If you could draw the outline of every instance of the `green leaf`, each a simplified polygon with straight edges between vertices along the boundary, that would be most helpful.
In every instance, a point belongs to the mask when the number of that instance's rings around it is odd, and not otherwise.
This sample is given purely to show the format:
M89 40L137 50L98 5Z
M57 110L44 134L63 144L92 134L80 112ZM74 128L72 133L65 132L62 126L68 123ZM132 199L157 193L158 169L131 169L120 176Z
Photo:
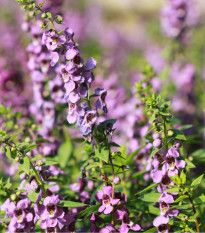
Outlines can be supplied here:
M172 130L174 133L175 138L181 140L186 140L186 138L183 133L183 132L177 129L172 129Z
M144 232L145 233L150 233L157 232L157 227L153 227L155 228L152 228Z
M151 157L153 157L157 152L161 150L161 148L156 148L158 149L153 150L151 154Z
M114 142L110 142L109 145L112 146L116 147L120 147L120 145Z
M196 189L199 185L201 182L204 175L204 174L200 176L194 180L191 184L191 188L192 188Z
M146 194L138 198L141 200L145 202L158 202L159 198L161 194L162 193L148 193L150 194Z
M129 164L133 162L133 158L139 153L142 148L144 148L144 146L143 146L139 148L135 151L129 155L128 156L126 160L126 164Z
M181 130L182 131L193 127L194 126L190 124L188 125L184 125L179 128L179 130Z
M87 204L85 204L78 202L69 201L61 200L60 202L60 206L72 208L82 207L83 206L87 206Z
M109 149L105 147L100 147L102 148L97 148L95 152L95 156L101 159L107 163L109 162Z
M170 176L170 177L176 184L180 185L181 184L181 180L179 176L177 175L179 174L175 174L175 176Z
M98 204L87 208L84 210L83 210L77 214L78 219L79 218L82 218L83 216L89 213L93 213L97 210L98 210L101 204Z
M30 189L28 193L28 197L32 202L36 202L37 199L39 195L39 193Z
M45 1L45 0L37 6L42 7L44 5Z
M139 176L143 175L147 173L147 171L140 171L135 173L134 173L132 177L134 179L138 177Z
M56 161L43 161L42 167L43 166L48 166L58 164L58 162Z
M201 196L197 197L193 200L194 203L199 204L205 203L205 196L203 193Z
M172 203L176 203L179 202L184 199L189 197L186 195L184 195L179 197Z
M29 175L30 167L30 162L28 157L26 155L20 162L19 168L25 172Z
M186 182L186 175L183 169L180 175L180 177L182 184L185 184Z
M86 171L91 169L95 167L99 167L100 165L100 163L99 162L95 162L91 164L90 164L87 166L85 168Z
M5 219L0 219L0 222L10 222L12 218L3 218Z
M185 162L187 163L186 167L189 168L195 168L195 166L189 159L185 158Z
M151 185L147 187L143 190L135 194L136 195L140 195L158 186L158 183L153 183L155 184L151 184Z
M19 134L19 133L12 135L9 141L10 142L14 140Z
M8 145L5 147L5 152L7 157L9 158L7 159L12 159L11 152L11 151Z
M46 18L52 18L52 14L50 12L46 12Z
M38 146L39 145L29 145L29 146L25 148L24 153L25 154L29 152Z
M178 193L180 189L181 188L173 188L165 190L165 192L172 193Z

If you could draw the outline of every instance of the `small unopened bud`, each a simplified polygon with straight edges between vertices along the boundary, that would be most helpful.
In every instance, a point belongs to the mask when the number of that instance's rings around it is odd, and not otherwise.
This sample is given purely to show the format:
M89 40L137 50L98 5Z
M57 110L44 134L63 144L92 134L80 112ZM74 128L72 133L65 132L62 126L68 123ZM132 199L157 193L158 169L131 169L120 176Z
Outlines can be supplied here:
M19 191L17 191L16 194L18 196L22 193Z
M17 197L16 194L11 194L10 197L12 201L16 200Z
M162 140L159 138L158 138L154 140L153 143L154 148L158 148L161 147L162 143Z
M32 130L35 130L37 126L34 124L31 126Z
M43 164L42 160L37 160L36 163L37 166L41 166Z
M30 137L26 137L25 140L25 142L29 143L31 141Z
M15 159L17 163L18 162L20 161L20 157L16 157Z
M46 13L42 13L41 16L42 18L46 18L46 16L47 18Z
M182 144L180 140L176 139L173 146L175 147L173 148L180 148Z
M15 131L16 130L20 129L19 128L19 127L16 123L14 126Z
M191 193L194 189L192 188L190 189Z
M115 176L114 181L113 179L114 184L119 184L121 182L121 178L120 180L119 176Z
M174 134L173 130L168 130L168 136L171 137L174 135Z
M58 23L62 23L63 21L63 17L60 15L56 15L55 17L55 21Z
M187 158L191 161L193 161L193 157L191 156L190 156Z
M182 202L179 202L179 206L183 205L182 204Z

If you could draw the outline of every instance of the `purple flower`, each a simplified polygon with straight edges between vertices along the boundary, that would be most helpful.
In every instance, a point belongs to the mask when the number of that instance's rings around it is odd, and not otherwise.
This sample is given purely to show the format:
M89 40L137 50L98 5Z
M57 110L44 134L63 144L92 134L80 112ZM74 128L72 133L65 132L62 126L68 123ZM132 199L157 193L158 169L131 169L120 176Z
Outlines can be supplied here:
M180 168L184 168L186 164L184 160L179 160L175 159L178 158L180 156L178 150L178 149L171 147L173 148L170 148L167 152L165 156L167 166L169 170L179 169Z
M43 202L43 205L37 204L35 204L35 211L38 217L42 219L42 221L40 225L43 229L45 229L49 227L55 227L58 225L60 229L66 224L63 223L63 219L65 214L62 207L56 206L60 203L60 199L58 195L53 195L45 198Z
M160 214L162 215L177 216L179 212L177 209L169 209L170 207L169 203L170 204L174 202L174 199L172 195L165 192L163 193L162 194L159 199L160 210Z
M85 68L88 70L93 70L97 65L97 61L93 58L91 57L87 62Z
M102 109L104 113L107 113L108 112L107 107L105 100L107 93L108 92L104 89L97 88L96 90L95 88L95 94L98 95L99 95L99 97L95 104L96 108L96 110L101 109Z
M22 232L27 232L32 227L33 223L34 216L32 207L31 209L30 207L31 205L31 201L27 198L25 199L19 200L14 209L12 209L13 213L13 217L9 224L8 228L8 232L18 232L18 229L21 229ZM11 208L15 207L13 205L12 204Z
M96 194L96 199L100 202L102 202L102 204L99 208L98 210L101 214L102 211L104 214L108 214L112 212L113 210L113 205L115 205L121 200L119 199L113 199L111 196L113 192L113 188L110 186L103 186L103 190L98 191Z
M153 222L153 224L156 228L157 227L158 232L161 233L168 233L169 231L169 226L168 221L169 223L169 217L167 216L159 216L155 218Z
M46 45L48 49L48 50L53 51L57 49L59 45L63 44L67 41L66 40L65 36L61 35L59 36L54 30L50 29L48 32L48 30L44 32L43 36L42 37L42 43Z
M106 233L119 232L112 224L107 224L107 225L99 230L99 233Z
M83 120L81 124L80 125L80 130L83 135L85 135L89 134L92 130L92 128L95 123L97 119L97 112L94 110L90 110L92 111L87 111Z
M158 187L158 191L161 193L168 188L167 186L171 184L172 185L174 185L174 183L169 176L175 176L173 175L178 174L178 170L169 171L167 166L165 163L162 167L162 170L154 170L151 172L151 176L154 182L156 183L160 183Z

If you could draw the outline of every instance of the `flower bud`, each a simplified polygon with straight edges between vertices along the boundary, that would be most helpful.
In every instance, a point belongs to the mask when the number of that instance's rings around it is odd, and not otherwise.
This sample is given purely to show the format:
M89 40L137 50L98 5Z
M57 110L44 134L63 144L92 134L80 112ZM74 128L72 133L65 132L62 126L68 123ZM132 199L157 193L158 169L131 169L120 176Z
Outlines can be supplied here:
M187 158L191 161L193 161L193 157L191 156L190 156Z
M61 24L63 21L63 17L60 15L56 15L54 20L58 23Z
M174 134L173 130L168 130L168 136L171 137L174 135Z
M17 191L16 194L18 196L22 193L19 191Z
M159 138L158 138L153 141L153 145L156 149L157 148L161 147L162 143L162 140Z
M31 141L30 137L26 137L25 140L25 142L29 143Z
M15 201L17 197L16 194L11 194L10 197L12 201Z
M115 185L116 184L119 184L121 182L121 178L120 180L119 176L115 176L113 181Z
M36 163L37 166L41 166L43 164L42 160L37 160Z
M46 13L42 13L41 16L42 18L46 18L46 16L47 18Z
M21 160L19 159L21 158L17 157L15 158L16 162L19 162Z
M180 140L176 139L173 146L175 148L180 148L182 144Z

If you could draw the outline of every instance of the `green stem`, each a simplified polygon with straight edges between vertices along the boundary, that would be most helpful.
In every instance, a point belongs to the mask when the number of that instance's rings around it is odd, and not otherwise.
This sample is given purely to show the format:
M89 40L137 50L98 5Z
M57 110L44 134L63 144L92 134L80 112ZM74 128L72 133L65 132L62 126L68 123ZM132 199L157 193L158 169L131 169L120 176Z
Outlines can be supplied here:
M43 192L45 197L47 196L46 190L45 189L44 184L41 179L36 169L35 168L35 167L31 161L30 160L30 165L33 170L35 174L36 179L40 186Z
M193 201L189 193L187 191L186 194L187 194L189 199L191 203L194 214L196 214L196 209L194 205ZM196 226L197 230L197 233L200 233L200 230L198 220L196 216L195 221Z
M166 122L164 117L162 115L164 129L165 141L164 139L165 148L165 152L164 152L165 154L168 149L167 135Z

